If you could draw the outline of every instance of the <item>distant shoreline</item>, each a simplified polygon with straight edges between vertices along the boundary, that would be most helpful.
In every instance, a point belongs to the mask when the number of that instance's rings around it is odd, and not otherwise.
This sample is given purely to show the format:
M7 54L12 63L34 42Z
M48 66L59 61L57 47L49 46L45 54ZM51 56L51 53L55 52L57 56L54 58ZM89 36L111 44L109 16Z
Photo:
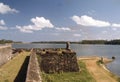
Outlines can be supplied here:
M96 63L100 60L101 60L101 57L95 56L81 56L77 58L78 60L83 61L86 65L87 70L88 70L93 77L94 78L95 78L97 82L117 82L119 77L118 76L113 74L106 66L106 64L112 62L113 60L112 59L104 58L103 59L104 64L102 64L98 63L100 64Z
M101 57L95 56L82 56L80 57L79 55L78 60L94 60L98 61L101 60ZM113 59L109 59L104 57L103 60L104 64L100 64L103 68L105 70L109 72L112 72L106 67L106 63L107 64L113 61ZM97 62L96 61L96 63L97 63Z
M27 41L29 42L19 41L15 41L11 40L1 39L0 42L0 44L10 43L14 44L12 43L52 43L56 44L54 43L58 44L62 44L68 42L72 43L73 44L93 44L106 45L120 45L120 39L106 40L86 40L72 41L66 41L60 40L62 41L58 40L60 41L37 41L31 42Z
M96 60L96 64L97 62L98 61L102 58L98 56L80 56L76 58L79 60ZM111 73L112 73L106 66L106 64L110 63L114 61L113 59L105 58L106 57L103 58L104 62L103 60L104 64L100 64L100 67L101 65L103 69Z
M75 41L43 41L31 42L32 43L64 43L69 42L73 44L73 43L76 44L96 44L109 45L120 45L120 39L116 39L114 40L89 40Z

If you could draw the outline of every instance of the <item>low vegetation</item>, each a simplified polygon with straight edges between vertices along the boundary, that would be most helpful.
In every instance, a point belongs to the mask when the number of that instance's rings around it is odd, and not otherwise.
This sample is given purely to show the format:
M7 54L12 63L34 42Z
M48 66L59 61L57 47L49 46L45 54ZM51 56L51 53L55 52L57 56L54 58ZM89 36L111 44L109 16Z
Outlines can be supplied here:
M20 80L19 78L19 81L17 81L15 81L16 78L20 72L21 68L22 67L24 62L26 58L30 53L28 52L23 52L21 53L8 62L2 66L0 68L0 82L19 82L20 81L21 82L22 82L24 81L21 81L22 79ZM23 78L23 76L21 77ZM23 68L24 70L24 67Z
M0 44L12 43L23 43L20 41L15 41L11 40L1 39L0 42Z
M43 82L96 82L94 79L87 70L85 65L82 61L78 61L80 69L80 72L64 72L57 74L59 73L51 74L47 74L43 72L41 72Z
M10 43L14 42L12 40L8 40L2 39L1 41L0 39L0 44Z
M81 44L99 44L112 45L119 45L120 43L120 39L117 39L113 40L109 40L111 41L103 40L85 40L81 41Z

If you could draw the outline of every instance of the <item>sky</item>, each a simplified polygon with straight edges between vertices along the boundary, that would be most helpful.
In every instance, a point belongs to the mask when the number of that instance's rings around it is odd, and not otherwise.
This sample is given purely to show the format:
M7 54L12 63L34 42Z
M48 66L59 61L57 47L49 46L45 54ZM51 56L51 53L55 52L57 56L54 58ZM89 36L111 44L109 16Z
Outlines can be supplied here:
M5 39L17 41L31 42L32 41L72 41L91 40L107 40L120 39L120 0L0 0L0 39Z

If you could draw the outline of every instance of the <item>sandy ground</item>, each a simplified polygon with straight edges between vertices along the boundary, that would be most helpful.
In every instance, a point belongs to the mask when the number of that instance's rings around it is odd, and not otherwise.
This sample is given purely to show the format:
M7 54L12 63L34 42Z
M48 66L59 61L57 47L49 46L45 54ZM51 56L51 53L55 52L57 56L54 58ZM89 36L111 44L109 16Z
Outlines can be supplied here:
M90 73L96 81L97 82L117 82L114 78L110 76L110 74L109 69L108 71L105 67L105 65L99 65L96 63L99 59L100 61L100 57L82 57L78 58L78 60L82 60L84 63L85 61L86 67ZM105 58L104 57L104 62L107 62L105 63L110 62L113 60Z

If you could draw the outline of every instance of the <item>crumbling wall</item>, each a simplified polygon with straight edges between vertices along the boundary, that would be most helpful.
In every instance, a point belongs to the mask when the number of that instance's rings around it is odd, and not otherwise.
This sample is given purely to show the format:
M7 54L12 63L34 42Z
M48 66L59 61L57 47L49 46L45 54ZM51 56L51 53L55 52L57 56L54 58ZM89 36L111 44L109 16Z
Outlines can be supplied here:
M42 49L37 49L36 52L41 58L40 62L39 60L40 66L41 71L44 71L46 73L52 73L59 72L57 73L62 72L77 72L79 71L79 67L77 61L76 53L74 51L66 49L46 49L40 50Z
M39 65L37 59L36 55L33 51L33 53L31 53L30 57L27 71L26 82L42 82L41 79L39 71L40 71Z
M12 54L12 49L11 45L3 45L1 46L0 47L0 66L7 62L8 61L13 57L14 57L14 54Z

